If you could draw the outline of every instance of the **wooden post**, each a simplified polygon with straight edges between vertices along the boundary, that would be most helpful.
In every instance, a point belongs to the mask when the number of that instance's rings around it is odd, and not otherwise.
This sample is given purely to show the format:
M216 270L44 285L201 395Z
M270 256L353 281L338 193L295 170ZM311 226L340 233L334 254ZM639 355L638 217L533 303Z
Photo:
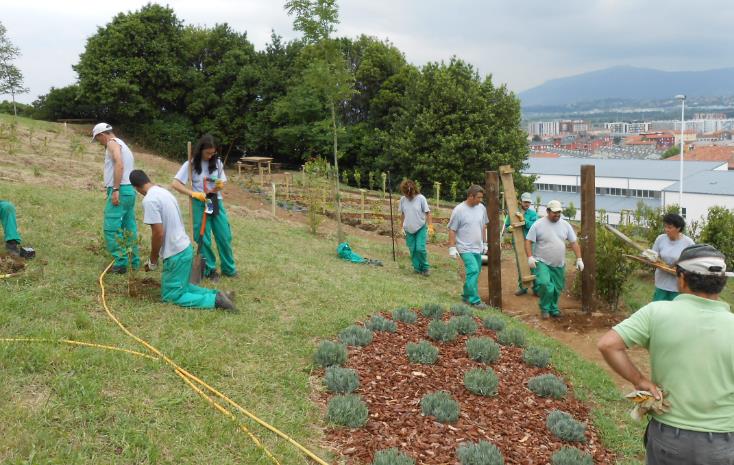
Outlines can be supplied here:
M582 290L581 294L582 304L582 309L585 313L593 311L593 306L595 291L596 261L596 225L595 202L595 165L581 165L581 227L580 246L582 250L582 257L584 264L584 270L582 273Z
M286 201L290 201L290 186L291 182L290 179L291 173L285 172L287 173L284 173L285 180L286 200Z
M514 171L510 165L503 165L498 168L504 189L504 198L510 220L510 224L513 228L512 234L515 244L515 256L520 272L520 279L525 284L534 282L535 277L530 270L524 248L525 240L523 231L524 221L524 213L518 210L518 204L512 174Z
M488 271L489 305L498 308L502 308L501 268L500 227L500 205L499 201L500 185L498 173L495 171L486 171L486 177L487 213L489 218L488 231Z
M260 183L261 187L264 187L265 186L264 179L264 170L263 166L259 163L258 162L259 175L260 179Z
M364 224L365 220L365 189L359 189L360 193L361 201L361 223Z
M438 217L438 213L440 204L440 189L441 183L439 182L434 182L434 186L436 193L436 201L435 210L433 213L433 217Z
M276 208L277 204L276 197L276 185L275 183L271 183L272 189L272 213L275 218L276 216Z

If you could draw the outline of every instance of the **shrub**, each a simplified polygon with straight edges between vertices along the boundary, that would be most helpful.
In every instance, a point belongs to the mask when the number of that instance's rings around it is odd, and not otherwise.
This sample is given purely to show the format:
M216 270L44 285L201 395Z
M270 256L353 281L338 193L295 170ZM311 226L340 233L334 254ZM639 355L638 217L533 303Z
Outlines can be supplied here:
M593 460L591 455L573 447L564 446L551 455L551 465L593 465Z
M596 292L599 298L616 310L627 280L632 273L638 266L630 260L625 259L624 254L631 253L632 248L618 238L602 225L597 223L596 228L596 258L597 262L595 275L596 283ZM618 228L626 234L631 233L630 229Z
M568 413L557 410L552 410L547 417L546 425L553 434L564 441L575 442L585 442L586 440L585 433L586 425L576 420Z
M470 359L484 363L492 363L498 359L500 355L500 346L490 338L486 337L475 337L467 340L466 343L467 352Z
M430 344L428 341L421 341L418 343L408 343L406 350L408 359L411 363L424 364L434 364L438 357L439 349Z
M446 342L453 341L457 336L457 329L453 324L449 322L445 322L438 320L434 320L429 324L428 329L428 335L431 339L442 342Z
M395 332L397 327L396 323L394 321L387 319L380 315L375 315L367 322L365 326L372 331L376 331Z
M500 450L492 444L482 440L476 443L462 443L457 449L457 455L461 465L504 465L504 459Z
M524 347L526 343L525 333L519 328L506 328L498 333L497 337L497 341L501 344L507 346Z
M483 320L483 324L485 328L496 331L502 331L506 326L504 321L500 317L494 316L489 316Z
M705 223L700 235L699 242L709 244L715 247L726 256L727 269L734 268L734 211L719 206L715 206L709 209Z
M550 357L551 355L549 350L544 348L532 346L527 348L523 352L523 361L527 364L531 366L542 368L547 367L550 361Z
M341 342L347 345L356 346L367 346L372 340L373 335L372 331L364 327L355 325L351 325L340 332L338 337Z
M458 420L460 411L459 404L447 391L437 391L423 397L420 402L422 413L427 416L433 416L438 421L442 423L452 423Z
M473 316L473 309L468 306L464 304L455 304L450 307L451 313L456 316Z
M366 422L368 417L368 409L366 405L362 400L360 396L353 394L348 394L344 395L336 395L329 400L327 410L327 420L334 424L351 428L355 428L363 426Z
M435 319L441 319L444 313L444 308L440 304L428 303L423 306L421 313L425 317Z
M410 324L417 322L417 317L416 313L410 310L406 307L400 307L392 312L392 316L393 320L398 321L404 322Z
M415 465L415 461L411 457L395 448L390 448L376 452L372 465Z
M563 398L566 395L567 387L563 380L552 374L546 374L538 376L529 379L528 384L528 388L537 395L541 397L551 397L557 399Z
M351 393L359 387L359 378L355 370L336 366L331 366L326 369L324 381L329 392L342 394Z
M466 315L458 316L452 318L449 323L453 325L456 329L458 333L464 335L473 334L478 330L478 325L472 316Z
M343 365L347 359L347 349L345 345L329 341L322 341L314 355L314 360L319 366L326 367L338 365Z
M495 372L490 368L484 369L475 368L466 372L464 376L464 386L472 393L483 396L492 396L496 395L499 382Z

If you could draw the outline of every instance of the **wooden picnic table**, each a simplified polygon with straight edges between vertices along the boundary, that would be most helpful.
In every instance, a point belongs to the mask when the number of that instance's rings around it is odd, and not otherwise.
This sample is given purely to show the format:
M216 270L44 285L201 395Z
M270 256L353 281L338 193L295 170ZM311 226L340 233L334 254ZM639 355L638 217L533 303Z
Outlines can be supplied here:
M271 176L271 163L273 159L272 157L249 156L247 157L241 157L236 163L238 170L238 175L241 175L241 171L242 167L251 166L257 166L260 176L260 181L261 185L264 185L264 173L266 170L269 177Z

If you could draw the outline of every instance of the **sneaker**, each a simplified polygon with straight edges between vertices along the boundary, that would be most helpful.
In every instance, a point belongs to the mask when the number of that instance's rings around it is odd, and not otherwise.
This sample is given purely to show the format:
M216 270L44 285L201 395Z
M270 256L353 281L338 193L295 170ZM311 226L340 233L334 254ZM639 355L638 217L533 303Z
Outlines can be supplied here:
M216 294L215 303L215 308L219 308L232 313L238 313L238 312L234 305L227 295L221 291Z
M471 304L472 307L480 310L484 310L489 308L489 306L481 301L473 304Z
M213 282L218 282L220 279L221 275L215 270L214 270L207 276L205 278L210 280Z
M127 267L125 266L113 266L110 270L109 272L113 274L125 274L127 271Z
M528 290L524 288L522 288L515 291L514 295L517 296L519 296L524 295L528 293Z
M431 273L430 270L425 270L420 273L420 274L427 277L430 276Z
M547 319L549 318L549 314L545 312L541 312L541 319Z

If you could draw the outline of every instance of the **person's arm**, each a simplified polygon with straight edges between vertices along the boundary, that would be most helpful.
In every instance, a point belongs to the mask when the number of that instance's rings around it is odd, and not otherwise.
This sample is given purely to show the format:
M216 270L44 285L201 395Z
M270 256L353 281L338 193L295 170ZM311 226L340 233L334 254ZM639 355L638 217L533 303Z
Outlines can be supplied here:
M450 248L456 246L456 232L453 230L449 228L448 233L448 244Z
M529 258L532 257L532 246L533 242L530 240L526 239L524 243L525 252L527 257Z
M119 191L121 183L123 171L123 165L120 145L112 139L107 144L107 149L109 150L113 164L113 188L111 201L114 206L119 206Z
M150 263L157 265L159 258L161 248L162 248L164 236L164 228L162 222L157 224L151 224L151 244L150 259Z
M178 192L185 195L189 196L194 197L194 191L189 189L186 185L177 179L174 179L171 185L172 188Z
M661 397L660 391L656 385L642 374L629 357L627 353L627 348L623 339L615 330L609 330L598 342L597 347L600 352L607 363L614 371L632 384L637 389L651 392L658 401Z
M576 242L571 242L571 247L575 255L577 260L581 258L581 250L577 240Z
M202 202L206 202L206 195L202 192L197 192L193 190L188 188L184 182L182 182L182 179L187 180L188 178L188 171L187 173L188 166L187 162L182 166L172 182L171 187L178 192L185 195L189 196Z

